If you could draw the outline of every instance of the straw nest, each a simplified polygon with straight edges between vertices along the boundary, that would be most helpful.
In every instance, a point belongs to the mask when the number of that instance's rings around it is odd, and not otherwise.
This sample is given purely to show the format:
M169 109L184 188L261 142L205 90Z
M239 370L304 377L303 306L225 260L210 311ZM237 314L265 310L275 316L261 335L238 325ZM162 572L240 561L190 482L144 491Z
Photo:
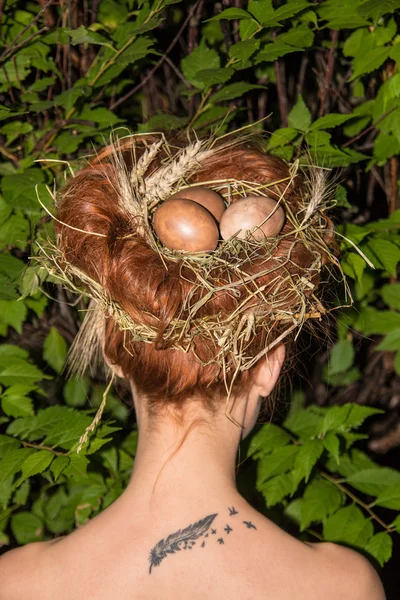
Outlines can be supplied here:
M118 171L118 195L120 206L131 217L133 236L141 236L166 264L170 261L177 261L192 273L193 286L181 306L179 312L163 333L163 347L195 352L194 340L200 336L215 346L213 361L220 365L228 394L238 373L250 368L272 348L293 332L299 331L307 321L318 319L328 310L315 295L313 283L323 268L339 268L339 279L344 280L337 257L325 240L332 239L332 232L327 230L326 210L332 207L332 186L328 185L327 170L311 166L299 167L299 162L292 163L287 179L263 184L251 181L231 179L196 183L222 194L227 204L250 193L269 197L273 188L277 205L281 205L293 231L258 241L249 232L245 239L234 237L220 243L212 253L191 253L167 249L157 238L152 227L152 216L158 205L174 193L190 185L189 179L204 161L235 144L244 140L247 136L224 136L225 140L213 137L200 141L194 134L185 147L172 146L163 134L152 134L157 140L147 144L141 140L147 147L137 160L134 142L132 150L134 168L129 172L122 158L123 139L114 138L112 160ZM55 243L47 242L36 258L49 273L70 290L90 299L84 322L73 346L70 360L71 368L81 374L90 363L103 342L105 315L111 316L126 335L126 347L129 352L128 338L134 342L153 343L159 335L158 329L133 320L98 283L69 263ZM279 258L279 275L274 279L275 262L272 268L267 257L273 257L277 246L286 235L305 246L315 257L302 277L290 275L290 248L286 256ZM201 309L214 295L225 290L242 300L231 314L201 317ZM303 180L302 193L294 211L291 203L286 200L286 191L291 188L300 169ZM261 328L267 330L265 347L255 357L248 352L249 341ZM243 264L261 257L267 258L256 275L250 275L242 269ZM258 279L269 272L273 286L260 285ZM147 175L149 168L158 155L163 157L160 166ZM282 191L277 196L276 183ZM272 329L279 334L268 335ZM93 236L105 234L90 232ZM221 280L222 269L226 279Z

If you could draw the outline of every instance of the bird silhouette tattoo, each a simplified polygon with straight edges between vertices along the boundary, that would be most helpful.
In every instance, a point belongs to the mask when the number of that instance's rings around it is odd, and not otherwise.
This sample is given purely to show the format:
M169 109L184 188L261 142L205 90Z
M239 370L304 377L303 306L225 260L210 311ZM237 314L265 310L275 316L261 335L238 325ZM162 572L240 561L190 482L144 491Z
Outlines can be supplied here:
M160 540L151 550L149 556L149 574L151 574L154 567L158 567L165 558L169 555L175 554L183 550L190 550L194 548L198 539L199 545L203 549L206 545L205 539L211 542L212 536L216 536L215 541L220 545L225 545L225 539L221 536L217 537L217 528L215 522L218 513L213 513L201 519L182 529L179 529L175 532ZM225 526L221 525L221 529L229 536L229 541L236 536L229 535L235 530L226 522ZM258 529L250 520L243 520L242 523L249 529ZM229 516L234 516L240 513L233 506L228 508L229 512Z

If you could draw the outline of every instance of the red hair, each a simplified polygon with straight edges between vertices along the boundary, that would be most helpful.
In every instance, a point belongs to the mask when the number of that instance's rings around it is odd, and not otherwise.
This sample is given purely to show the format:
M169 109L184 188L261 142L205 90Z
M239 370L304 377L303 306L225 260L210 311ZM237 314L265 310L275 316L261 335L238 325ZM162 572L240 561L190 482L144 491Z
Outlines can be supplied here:
M217 343L198 335L193 350L186 352L168 347L162 336L172 319L176 318L185 298L193 289L195 281L193 272L180 261L163 261L160 256L135 230L135 224L118 202L117 185L118 170L112 159L113 147L106 147L92 163L81 170L68 183L59 197L57 218L68 226L57 224L58 243L67 261L86 273L103 287L111 298L136 322L145 324L157 329L158 335L154 343L136 342L129 339L129 332L122 332L111 317L106 317L104 351L109 363L119 366L126 378L133 381L138 391L147 397L150 410L170 403L180 407L188 397L200 398L210 409L227 393L221 367L216 361ZM265 298L273 290L284 299L285 307L294 312L299 311L299 300L297 294L290 291L287 274L295 281L305 277L310 281L310 268L315 260L315 252L293 233L293 226L287 218L283 231L287 236L278 240L272 256L260 253L256 260L244 260L241 270L255 275L268 265L268 274L256 279L257 286L265 285ZM232 178L263 183L277 182L289 177L288 166L280 159L265 154L256 143L242 142L205 160L188 180L189 184ZM248 294L249 286L241 285L236 296L229 290L220 291L204 303L197 316L204 318L219 313L223 317L232 313ZM275 320L268 329L260 328L252 338L245 352L250 356L256 356L284 330ZM274 185L269 192L278 196L285 190L285 203L289 203L292 211L298 210L299 196L302 192L301 180L297 178L287 189L287 182ZM243 390L251 381L252 369L239 372L233 388L233 393ZM128 140L121 149L121 157L128 169L132 168L132 141ZM222 285L229 281L227 269L221 267L215 276ZM137 159L144 150L136 137L135 151ZM160 165L159 157L151 165L147 175ZM318 272L313 272L311 283L318 283ZM92 236L90 232L100 233L106 237ZM76 231L68 225L88 232ZM326 219L327 230L331 223Z

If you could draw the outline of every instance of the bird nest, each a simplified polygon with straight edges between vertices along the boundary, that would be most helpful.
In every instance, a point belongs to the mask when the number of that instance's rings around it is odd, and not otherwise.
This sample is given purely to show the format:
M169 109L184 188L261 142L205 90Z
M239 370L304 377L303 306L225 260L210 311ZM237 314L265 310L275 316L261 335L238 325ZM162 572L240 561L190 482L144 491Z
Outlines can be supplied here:
M333 204L333 186L328 185L328 170L308 165L301 167L298 161L289 166L288 177L266 183L234 178L196 182L219 193L228 205L237 198L252 194L274 198L283 209L290 227L285 227L278 235L256 240L251 229L243 239L235 236L221 242L213 252L193 253L168 249L158 239L152 224L153 213L160 204L173 194L193 184L193 176L202 164L244 140L246 136L187 140L187 144L179 147L168 141L163 134L153 134L149 143L142 135L140 143L147 148L136 158L135 136L129 136L132 143L133 168L129 171L122 157L122 150L127 138L113 139L112 163L118 171L118 204L131 220L133 232L125 237L142 238L159 256L166 268L171 261L179 263L181 276L189 278L191 286L177 313L162 333L162 347L193 353L202 364L216 363L220 366L228 397L238 373L249 369L263 356L294 332L299 332L306 322L319 319L337 306L325 307L315 289L323 268L336 272L335 277L346 283L332 241L334 234L325 213ZM146 319L133 319L96 280L70 263L57 243L49 242L42 245L36 261L68 289L89 299L86 317L72 349L71 364L74 371L83 372L103 342L105 316L112 317L125 336L127 351L131 342L156 343L160 346L160 332L157 324L149 325ZM227 293L236 298L236 308L228 314L221 312L205 313L206 304L221 293ZM299 275L292 271L291 253L296 244L304 245L312 258ZM200 338L214 349L212 358L205 360L196 354L196 341ZM252 338L264 329L266 343L255 356L250 350ZM301 191L294 204L287 197L301 174ZM276 251L285 239L289 245L283 256ZM83 234L103 237L107 234L81 229ZM256 273L248 271L245 266L256 262L259 266ZM151 168L158 156L158 167Z

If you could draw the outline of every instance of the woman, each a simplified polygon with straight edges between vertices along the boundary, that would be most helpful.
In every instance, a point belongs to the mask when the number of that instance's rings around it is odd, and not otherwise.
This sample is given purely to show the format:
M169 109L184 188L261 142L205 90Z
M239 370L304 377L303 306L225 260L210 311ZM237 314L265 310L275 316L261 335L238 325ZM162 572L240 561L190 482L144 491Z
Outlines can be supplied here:
M138 448L131 480L122 497L87 524L63 539L29 545L6 554L0 561L0 600L151 599L219 599L273 600L334 598L338 600L380 600L385 597L377 573L363 557L349 549L332 544L306 544L293 538L251 507L236 490L235 467L239 443L254 427L262 404L276 386L291 336L308 320L324 312L317 295L321 269L335 258L328 250L333 243L330 223L323 213L321 178L317 175L312 190L279 159L267 156L256 142L243 138L203 142L167 142L163 136L143 136L110 146L70 181L59 197L57 215L58 248L52 262L67 281L82 284L93 301L74 349L73 362L78 369L84 368L100 345L106 363L114 373L130 381L139 432ZM285 214L282 232L269 237L253 235L258 228L231 237L214 251L192 256L163 246L154 227L154 211L172 194L199 185L222 195L227 205L250 193L272 198Z

